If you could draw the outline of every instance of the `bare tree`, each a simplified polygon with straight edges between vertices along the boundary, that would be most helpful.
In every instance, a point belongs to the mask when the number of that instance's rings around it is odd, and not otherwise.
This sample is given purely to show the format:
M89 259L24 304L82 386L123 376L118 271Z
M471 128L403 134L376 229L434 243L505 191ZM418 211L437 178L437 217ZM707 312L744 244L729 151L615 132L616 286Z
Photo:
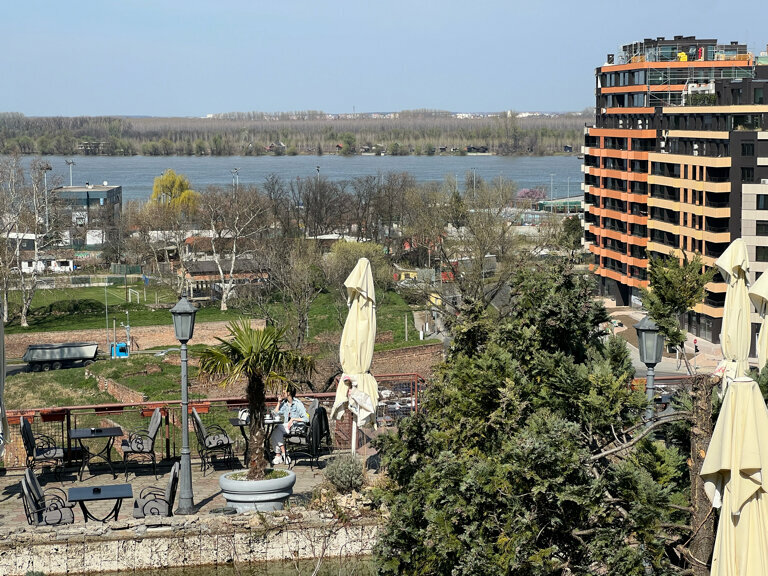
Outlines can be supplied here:
M242 188L236 185L230 188L210 187L201 195L200 203L201 220L205 222L210 239L212 258L217 267L221 285L221 311L227 310L228 302L237 281L235 271L236 264L243 264L248 261L253 261L256 238L269 227L265 216L267 212L264 201L255 187Z
M150 254L153 267L152 273L158 281L173 286L178 293L182 291L190 263L196 259L195 252L187 250L186 241L193 232L193 225L189 215L185 212L176 209L169 204L158 202L147 202L141 212L141 218L133 237L135 244L135 250Z
M290 239L283 241L270 243L263 245L258 257L268 271L267 287L254 294L253 303L267 322L274 322L280 319L286 328L289 341L294 348L301 349L307 336L309 327L309 312L313 303L327 286L327 273L322 263L323 261L315 242L303 239ZM276 310L274 306L275 297L281 298L284 305L279 311L284 314L285 318L275 318Z

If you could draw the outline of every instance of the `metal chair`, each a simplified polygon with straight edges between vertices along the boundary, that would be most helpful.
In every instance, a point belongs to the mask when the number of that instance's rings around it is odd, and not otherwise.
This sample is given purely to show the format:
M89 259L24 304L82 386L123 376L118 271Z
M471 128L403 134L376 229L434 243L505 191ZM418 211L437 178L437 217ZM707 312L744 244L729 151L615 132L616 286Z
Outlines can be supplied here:
M156 457L154 447L156 436L160 428L162 421L162 414L159 408L155 408L150 420L149 427L145 430L138 430L130 433L128 439L123 439L121 445L123 457L126 481L128 477L127 461L132 456L141 458L145 457L151 460L155 477L157 480L156 461Z
M223 454L229 461L231 465L234 463L233 442L221 426L213 424L206 427L203 423L195 408L191 409L193 424L198 442L198 450L201 461L201 469L204 473L208 466L206 459L213 467L212 457L214 453L219 452Z
M327 414L324 407L319 406L319 400L313 399L308 410L310 421L304 426L293 424L290 431L284 438L286 449L290 451L291 460L294 465L298 454L309 458L311 470L315 464L319 465L319 458L322 440L327 436L330 447L330 435L328 429Z
M133 514L134 518L144 518L148 516L162 516L169 517L173 515L173 508L179 480L180 463L176 462L171 469L169 479L167 484L165 490L155 487L148 487L142 490L139 496L134 502L134 507Z
M74 523L73 503L69 503L63 490L51 487L43 492L32 469L27 468L21 482L22 494L22 499L28 523L33 526L59 525Z
M21 430L21 434L26 454L26 466L32 471L37 464L49 463L53 463L54 467L54 472L58 478L63 465L64 457L64 449L56 445L56 443L53 438L44 434L33 432L30 424L26 418L22 417L20 426Z

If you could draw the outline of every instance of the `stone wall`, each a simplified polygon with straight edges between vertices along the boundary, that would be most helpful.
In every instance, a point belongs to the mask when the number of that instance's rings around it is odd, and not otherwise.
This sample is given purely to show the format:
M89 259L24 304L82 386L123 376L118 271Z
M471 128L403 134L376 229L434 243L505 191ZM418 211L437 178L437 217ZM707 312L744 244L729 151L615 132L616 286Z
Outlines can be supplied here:
M86 369L85 372L87 378L94 377L97 379L99 391L105 391L116 399L117 403L131 404L144 403L147 399L145 394L136 391L111 379L100 376L96 376Z
M290 512L263 515L256 513L225 516L220 515L160 518L149 521L134 519L103 524L76 524L63 527L22 528L0 535L0 574L7 576L23 576L30 571L39 571L48 576L164 568L316 558L323 556L337 563L345 558L350 563L358 561L358 556L370 556L378 531L378 523L373 520L360 519L344 524L332 519L323 519L314 513L294 509Z

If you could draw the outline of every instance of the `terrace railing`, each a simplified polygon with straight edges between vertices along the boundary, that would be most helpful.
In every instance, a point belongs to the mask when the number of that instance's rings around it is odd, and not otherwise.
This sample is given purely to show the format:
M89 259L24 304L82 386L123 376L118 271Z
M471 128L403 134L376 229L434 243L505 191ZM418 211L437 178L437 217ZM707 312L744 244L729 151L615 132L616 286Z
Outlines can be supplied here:
M67 462L80 461L80 449L78 443L70 438L70 430L80 428L120 426L126 439L132 430L145 429L155 408L161 407L163 422L155 443L158 460L174 460L181 455L181 406L179 401L171 401L103 404L8 411L9 428L4 464L7 469L24 468L26 457L20 431L21 417L29 421L34 432L43 432L65 448ZM426 380L417 373L375 375L379 385L380 399L377 414L377 426L382 429L396 427L400 419L419 410L419 396L426 386ZM228 422L242 408L247 407L247 400L243 397L227 398L190 400L190 409L194 406L205 424L216 424L223 427L235 443L235 455L241 459L245 448L244 441L239 429ZM329 419L334 448L349 449L351 435L351 417L346 410L341 420ZM323 393L301 393L298 397L307 404L316 397L329 414L335 399L335 391ZM123 460L119 450L122 438L116 438L114 448L113 462ZM192 433L191 446L193 459L197 457L197 447ZM267 396L268 403L276 402L276 396Z

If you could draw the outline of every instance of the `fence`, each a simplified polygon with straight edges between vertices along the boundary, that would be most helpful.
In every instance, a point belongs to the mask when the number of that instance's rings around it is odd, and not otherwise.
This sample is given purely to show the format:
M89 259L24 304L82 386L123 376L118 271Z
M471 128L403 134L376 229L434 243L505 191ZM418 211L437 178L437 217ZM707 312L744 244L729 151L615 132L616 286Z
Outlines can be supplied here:
M21 417L30 422L33 431L49 436L65 450L65 459L70 462L80 459L80 446L70 438L70 431L77 428L102 428L118 426L123 430L123 436L115 439L116 460L122 459L120 452L121 439L126 438L134 430L146 429L152 412L159 407L163 416L163 422L155 442L155 452L160 459L171 460L179 457L181 449L181 401L167 402L142 402L32 409L8 411L9 430L6 439L5 467L10 469L24 467L26 463L26 455L20 433ZM377 377L381 399L377 415L378 426L383 430L396 427L399 420L418 410L418 399L427 382L418 374L385 374ZM190 401L190 408L195 407L205 425L217 424L225 430L233 441L236 455L241 455L245 448L245 441L238 427L231 425L229 419L247 405L247 400L241 397ZM342 419L329 421L334 448L348 449L350 445L352 420L346 410ZM301 393L300 398L307 404L315 397L330 414L336 393ZM190 424L190 443L194 457L196 453L196 440ZM360 434L362 444L370 439L373 434ZM268 404L276 402L276 396L267 397Z

